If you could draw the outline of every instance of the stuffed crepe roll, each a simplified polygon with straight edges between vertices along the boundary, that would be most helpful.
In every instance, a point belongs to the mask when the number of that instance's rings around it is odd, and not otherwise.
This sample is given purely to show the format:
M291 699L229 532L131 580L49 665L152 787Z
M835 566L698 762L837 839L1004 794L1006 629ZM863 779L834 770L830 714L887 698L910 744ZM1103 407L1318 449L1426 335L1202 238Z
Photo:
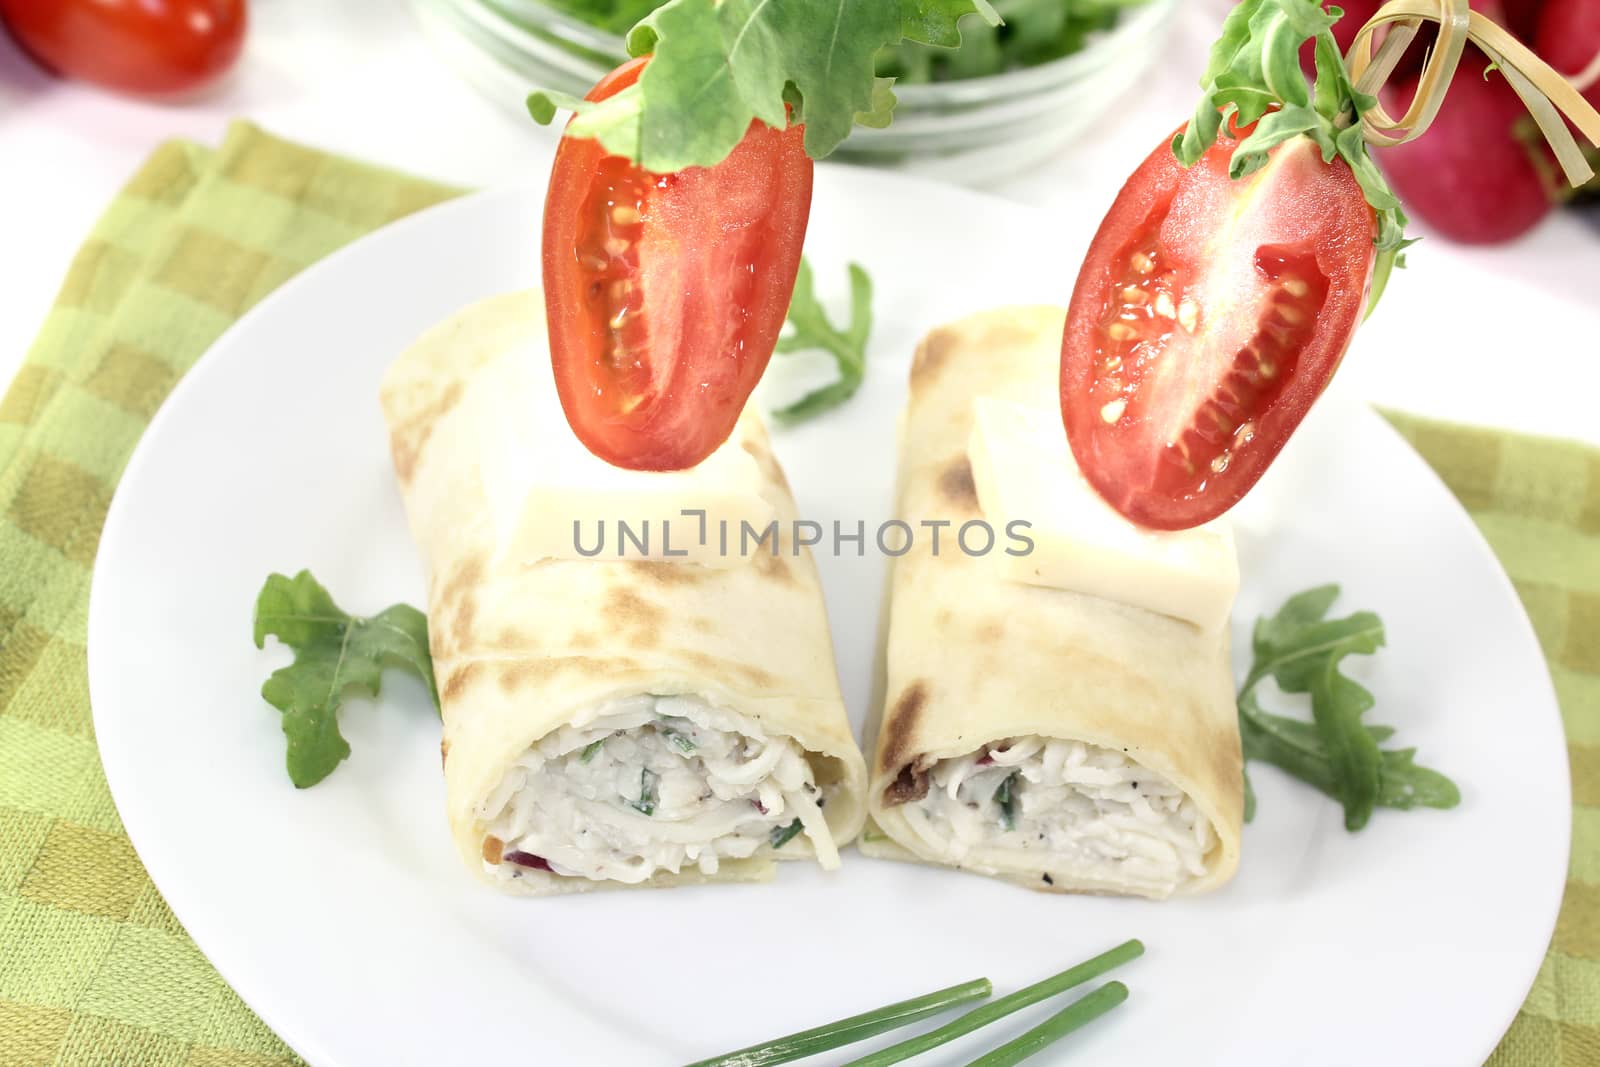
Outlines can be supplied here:
M483 878L509 891L542 894L624 885L656 886L771 877L775 859L811 857L828 869L863 822L865 771L840 695L820 587L813 561L782 536L744 559L712 565L654 559L520 558L506 549L505 499L526 497L557 462L505 426L562 419L550 374L541 296L523 291L471 306L422 337L388 370L380 392L394 464L413 534L426 564L431 642L443 717L443 752L450 826L464 861ZM747 413L719 455L723 470L744 462L766 508L780 520L792 520L795 507L758 418ZM638 485L659 486L658 476L620 472ZM566 439L563 420L546 440Z
M870 823L860 847L868 854L956 866L1044 890L1130 894L1156 898L1215 887L1230 878L1237 864L1242 812L1242 765L1225 623L1209 627L1106 597L1014 579L997 553L972 557L949 546L935 556L925 537L892 564L885 691L869 788ZM969 451L976 397L1044 409L1058 435L1056 378L1063 312L1028 306L980 314L932 332L916 354L900 448L899 515L913 526L947 520L951 532L979 517L1001 527L1010 516L983 515Z

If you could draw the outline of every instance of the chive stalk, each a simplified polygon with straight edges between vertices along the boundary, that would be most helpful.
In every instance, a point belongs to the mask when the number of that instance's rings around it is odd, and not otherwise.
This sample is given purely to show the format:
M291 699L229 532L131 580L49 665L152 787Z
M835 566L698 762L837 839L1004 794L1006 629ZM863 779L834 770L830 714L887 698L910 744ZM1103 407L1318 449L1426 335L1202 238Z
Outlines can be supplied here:
M1112 981L1075 1001L1032 1029L972 1061L967 1067L1012 1067L1042 1050L1069 1033L1099 1017L1125 1001L1128 996L1128 988L1120 981Z
M974 980L750 1047L696 1062L688 1067L759 1067L790 1062L863 1040L918 1021L956 1006L989 996L993 988L987 978Z
M918 1055L963 1036L1003 1017L1097 977L1113 968L1140 956L1145 949L1139 940L1131 940L1104 953L1051 977L978 1007L935 1029L850 1062L846 1067L887 1067Z
M640 789L640 798L636 801L629 802L634 809L647 816L653 816L658 799L657 790L659 775L648 768L643 768L641 772Z
M1004 829L1010 831L1015 829L1015 796L1013 791L1014 783L1020 776L1020 772L1014 770L1002 782L996 791L994 798L1001 811L1001 821Z

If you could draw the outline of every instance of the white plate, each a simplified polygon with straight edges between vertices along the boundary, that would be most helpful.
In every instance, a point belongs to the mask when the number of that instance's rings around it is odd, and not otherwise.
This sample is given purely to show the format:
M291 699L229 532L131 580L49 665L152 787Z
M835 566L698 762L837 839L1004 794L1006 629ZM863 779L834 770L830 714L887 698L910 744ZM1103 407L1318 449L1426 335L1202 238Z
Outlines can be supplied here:
M375 396L380 371L418 332L472 300L537 282L538 191L511 190L471 196L394 225L313 267L242 320L176 389L132 459L104 530L89 616L90 679L100 751L123 821L154 880L203 950L266 1021L316 1067L521 1061L549 1064L670 1064L717 1052L980 975L1010 990L1135 935L1149 954L1124 970L1131 1002L1040 1058L1086 1062L1280 1064L1426 1063L1477 1067L1512 1020L1546 950L1563 884L1569 827L1567 763L1554 695L1532 631L1508 581L1445 487L1375 414L1331 395L1238 514L1244 585L1235 622L1241 646L1251 618L1310 584L1343 582L1342 608L1371 607L1387 622L1391 648L1357 668L1380 702L1372 715L1459 782L1465 800L1455 812L1380 813L1361 835L1346 834L1335 804L1266 768L1255 772L1261 815L1246 831L1240 876L1218 895L1163 903L1037 895L972 875L847 857L838 876L786 864L776 884L528 899L503 898L462 871L446 831L435 722L419 686L391 675L381 708L353 701L342 718L354 755L323 784L299 793L286 780L278 715L257 696L260 683L288 654L251 647L252 601L267 573L308 567L354 611L424 598L419 566L404 527ZM841 295L845 260L862 260L878 284L870 381L846 409L776 439L804 513L817 520L890 518L893 424L915 338L933 324L997 303L1064 299L1098 211L1067 221L963 191L878 174L820 169L809 246L822 289ZM846 698L859 725L869 693L881 560L820 559ZM1038 1019L1037 1009L928 1060L950 1064Z

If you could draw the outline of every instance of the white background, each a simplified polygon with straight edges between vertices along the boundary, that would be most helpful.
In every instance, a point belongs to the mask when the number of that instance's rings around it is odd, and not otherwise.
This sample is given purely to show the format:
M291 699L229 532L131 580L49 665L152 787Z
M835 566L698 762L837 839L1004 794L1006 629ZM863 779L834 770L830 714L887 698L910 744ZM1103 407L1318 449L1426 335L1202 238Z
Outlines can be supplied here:
M402 0L253 0L251 35L243 61L228 83L185 105L162 105L129 100L48 77L0 35L0 382L19 366L74 252L109 199L156 144L175 135L217 144L230 117L247 116L274 133L450 182L481 187L544 181L555 134L517 115L517 101L493 102L481 97L438 57ZM1377 402L1437 416L1600 441L1600 277L1600 207L1587 213L1563 212L1520 241L1493 249L1464 249L1431 239L1411 252L1412 272L1449 258L1462 284L1453 301L1407 302L1404 271L1345 365L1346 386ZM1050 240L1050 218L1061 212L1100 214L1132 167L1192 108L1196 81L1221 10L1215 0L1186 0L1164 52L1121 108L1121 118L1101 123L1093 142L1074 145L1050 162L989 190L1040 208L1040 240ZM1440 319L1437 345L1386 345L1385 316L1431 316ZM1533 322L1523 311L1531 288L1557 299L1541 302ZM961 221L930 219L929 225L955 225ZM526 239L538 239L533 219Z

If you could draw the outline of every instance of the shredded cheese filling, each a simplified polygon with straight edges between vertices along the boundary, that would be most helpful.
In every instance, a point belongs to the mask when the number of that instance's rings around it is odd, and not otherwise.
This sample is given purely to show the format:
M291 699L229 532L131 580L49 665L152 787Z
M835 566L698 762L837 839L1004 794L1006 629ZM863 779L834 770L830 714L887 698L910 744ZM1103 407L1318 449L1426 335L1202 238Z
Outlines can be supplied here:
M790 737L768 738L752 721L697 697L644 695L608 702L581 723L561 727L534 744L510 769L477 813L487 828L484 863L496 878L514 879L533 868L565 876L638 884L660 871L717 873L721 861L781 850L795 836L804 834L825 870L838 867L838 852L821 810L827 788L818 786L801 746Z
M996 743L962 756L939 760L930 767L927 795L903 806L908 825L936 852L959 864L1008 873L1020 869L1042 869L1069 880L1122 885L1164 895L1205 874L1205 859L1215 840L1213 828L1189 797L1168 781L1118 751L1080 742L1025 736Z

